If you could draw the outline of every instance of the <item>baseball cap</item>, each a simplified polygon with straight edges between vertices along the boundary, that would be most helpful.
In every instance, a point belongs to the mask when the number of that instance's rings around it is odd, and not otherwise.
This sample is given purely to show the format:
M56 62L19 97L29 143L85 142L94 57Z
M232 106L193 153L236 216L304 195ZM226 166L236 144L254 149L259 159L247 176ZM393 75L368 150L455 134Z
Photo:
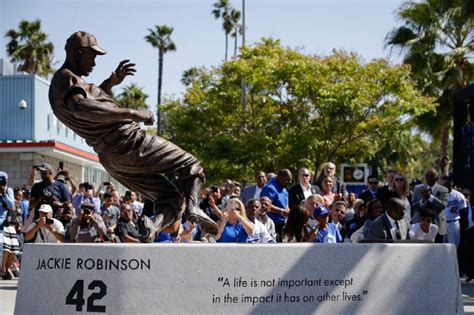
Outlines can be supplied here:
M48 171L52 173L53 173L53 168L47 163L43 163L35 166L39 171Z
M103 55L107 53L106 51L97 45L97 41L94 35L91 34L87 32L81 31L79 31L74 33L67 39L65 47L65 50L72 50L83 47L89 47L95 51L98 55Z
M61 181L61 182L65 183L66 179L64 175L58 175L56 179L57 181Z
M81 204L81 208L84 208L95 209L95 208L94 204L90 203L92 202L86 201Z
M329 214L329 212L327 208L323 206L318 206L313 209L313 215L315 218L319 216L325 216Z
M52 213L53 212L51 206L47 204L42 204L39 209L40 212L48 213Z
M6 172L2 171L0 171L0 179L8 179L8 176Z
M214 184L210 187L210 191L213 192L218 192L219 190L219 186L218 186Z

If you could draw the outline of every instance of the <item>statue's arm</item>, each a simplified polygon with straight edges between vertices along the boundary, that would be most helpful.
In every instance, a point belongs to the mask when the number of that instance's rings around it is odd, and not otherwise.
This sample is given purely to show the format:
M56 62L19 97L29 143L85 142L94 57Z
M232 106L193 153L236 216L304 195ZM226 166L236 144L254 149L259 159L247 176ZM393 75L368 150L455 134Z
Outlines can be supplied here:
M119 64L115 71L113 72L112 73L108 79L104 80L99 87L108 94L111 95L111 91L112 87L119 84L123 81L126 76L131 75L133 76L136 71L135 66L135 64L131 63L129 63L129 60L122 60Z
M138 122L143 122L152 125L154 122L154 116L152 112L143 110L137 110L117 107L111 102L101 102L91 99L86 98L80 93L76 93L69 96L67 102L69 110L73 111L76 115L93 122L104 123L125 120L132 120Z

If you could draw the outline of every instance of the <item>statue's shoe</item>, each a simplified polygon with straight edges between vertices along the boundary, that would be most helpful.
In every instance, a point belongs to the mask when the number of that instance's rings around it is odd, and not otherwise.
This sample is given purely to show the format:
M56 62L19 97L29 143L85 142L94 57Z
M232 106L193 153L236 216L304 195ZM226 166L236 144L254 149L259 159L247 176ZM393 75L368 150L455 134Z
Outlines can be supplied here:
M216 235L218 227L216 222L211 219L202 209L194 207L190 210L186 212L186 217L190 222L195 223L200 225L203 234L209 233L210 234Z

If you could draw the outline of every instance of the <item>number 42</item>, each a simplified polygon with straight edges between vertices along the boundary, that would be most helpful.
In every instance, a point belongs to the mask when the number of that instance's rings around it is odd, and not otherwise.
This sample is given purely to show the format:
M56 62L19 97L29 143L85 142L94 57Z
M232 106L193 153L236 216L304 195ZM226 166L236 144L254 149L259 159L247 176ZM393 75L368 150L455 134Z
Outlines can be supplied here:
M98 280L93 280L88 286L88 290L94 290L99 287L99 291L91 294L87 299L87 312L106 312L106 305L94 305L94 301L102 299L107 293L107 288L106 284L102 281ZM83 307L85 303L84 294L84 280L77 280L66 297L66 305L76 305L76 311L81 312Z

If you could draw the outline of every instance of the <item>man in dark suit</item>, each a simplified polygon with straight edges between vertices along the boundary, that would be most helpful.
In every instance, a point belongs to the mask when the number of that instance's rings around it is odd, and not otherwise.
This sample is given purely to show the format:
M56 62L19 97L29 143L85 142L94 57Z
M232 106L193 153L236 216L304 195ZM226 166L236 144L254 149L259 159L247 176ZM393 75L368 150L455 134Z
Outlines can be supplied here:
M431 169L425 173L426 184L421 184L416 186L413 193L412 201L414 212L412 218L413 223L420 223L420 213L424 210L426 210L435 216L435 223L438 227L438 234L435 241L440 244L443 240L443 236L447 234L447 224L444 210L447 205L449 192L447 188L437 183L438 177L438 171Z
M376 219L370 227L368 233L368 240L388 240L405 239L409 239L408 229L409 231L409 225L404 216L405 204L401 199L397 198L391 198L387 203L387 211L382 215Z
M252 199L259 199L260 197L260 193L264 186L266 185L267 181L265 173L262 171L257 171L255 174L256 185L250 186L245 187L241 193L240 196L245 206L249 200Z
M388 169L386 172L386 180L387 184L384 186L378 189L376 195L376 199L380 200L384 206L393 196L393 180L397 172L396 170L392 169Z
M289 197L289 204L290 210L292 206L300 204L303 201L308 197L314 194L320 193L320 189L315 185L310 185L310 179L311 175L308 168L300 168L298 174L299 182L290 187L288 191Z
M378 179L376 175L373 174L368 176L368 189L364 191L359 195L359 199L365 200L364 201L366 205L370 200L376 199L376 195L379 183Z

